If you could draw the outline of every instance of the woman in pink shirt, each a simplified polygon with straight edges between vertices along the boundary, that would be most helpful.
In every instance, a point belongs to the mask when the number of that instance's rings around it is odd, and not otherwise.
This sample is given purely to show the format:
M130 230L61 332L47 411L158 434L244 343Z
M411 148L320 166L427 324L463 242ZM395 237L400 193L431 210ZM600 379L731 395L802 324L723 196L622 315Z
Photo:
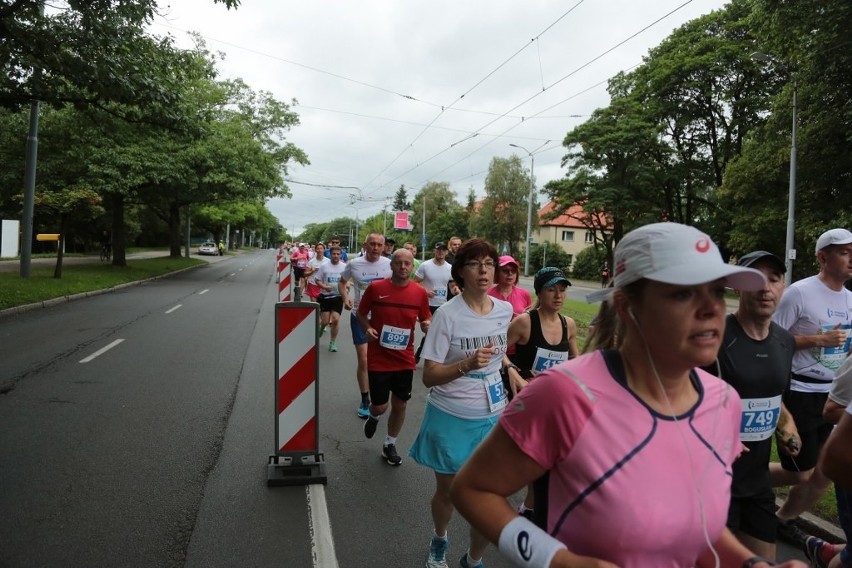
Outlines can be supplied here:
M725 263L711 238L694 228L674 223L655 223L631 231L618 243L615 253L614 287L610 298L614 315L624 324L619 347L599 350L551 367L522 390L505 409L495 427L458 473L451 489L452 501L467 521L520 567L593 566L603 568L773 567L774 562L753 555L725 526L730 495L732 464L740 452L739 432L742 404L735 390L723 381L697 368L714 362L725 330L725 286L746 290L761 290L766 281L760 271ZM506 499L525 485L536 481L535 523L516 512ZM782 566L806 568L803 562L788 561Z
M495 278L496 284L488 290L488 294L495 298L509 302L513 308L513 319L530 308L532 304L531 295L527 290L518 286L519 270L519 264L512 256L504 255L499 257L498 269Z

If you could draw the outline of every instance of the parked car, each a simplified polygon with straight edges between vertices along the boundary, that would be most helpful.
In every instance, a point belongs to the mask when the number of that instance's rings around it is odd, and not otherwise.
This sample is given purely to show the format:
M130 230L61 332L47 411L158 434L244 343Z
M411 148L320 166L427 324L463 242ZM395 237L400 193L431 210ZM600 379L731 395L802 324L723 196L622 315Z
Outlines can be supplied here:
M220 255L216 244L212 242L205 242L199 247L198 252L199 255Z

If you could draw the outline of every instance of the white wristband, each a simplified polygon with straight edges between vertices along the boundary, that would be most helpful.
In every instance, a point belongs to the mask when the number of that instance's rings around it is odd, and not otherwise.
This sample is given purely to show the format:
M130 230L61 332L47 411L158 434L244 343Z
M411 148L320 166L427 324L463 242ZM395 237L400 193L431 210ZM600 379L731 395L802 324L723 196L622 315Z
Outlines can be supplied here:
M518 566L533 568L549 568L552 559L559 550L567 548L564 544L551 536L524 517L518 516L508 523L501 531L498 543L498 548L500 552L509 558Z

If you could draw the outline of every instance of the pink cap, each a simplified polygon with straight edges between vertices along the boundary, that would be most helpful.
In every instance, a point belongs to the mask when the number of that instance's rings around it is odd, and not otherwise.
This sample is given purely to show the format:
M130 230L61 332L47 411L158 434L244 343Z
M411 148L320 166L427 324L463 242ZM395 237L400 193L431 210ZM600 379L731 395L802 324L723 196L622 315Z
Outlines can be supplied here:
M513 263L516 267L519 267L519 263L510 255L504 255L499 257L499 264L498 262L499 267L503 267Z

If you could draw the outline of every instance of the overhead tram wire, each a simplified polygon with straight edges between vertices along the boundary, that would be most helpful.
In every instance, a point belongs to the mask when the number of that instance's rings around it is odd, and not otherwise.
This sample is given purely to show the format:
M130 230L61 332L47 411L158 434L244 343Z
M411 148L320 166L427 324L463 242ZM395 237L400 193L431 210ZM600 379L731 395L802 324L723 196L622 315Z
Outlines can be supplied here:
M440 112L426 128L387 166L369 182L363 186L366 187L398 160L407 150L445 111L449 109L497 70L525 49L553 26L565 17L585 0L581 0L573 6L512 56L454 101L450 106L446 106L424 100L389 89L361 81L272 55L260 51L208 36L202 36L206 39L289 64L304 68L319 73L324 74L370 88L436 107L441 108ZM687 1L598 56L545 88L535 95L527 99L506 112L501 114L494 120L481 127L475 134L484 134L479 131L493 123L500 118L510 117L509 113L560 83L605 55L691 3L694 0ZM444 150L390 181L385 183L392 183L392 182L441 154ZM188 31L163 22L154 22L155 24L186 33L190 33ZM368 194L374 193L381 188L377 188ZM469 154L465 159L473 154Z
M237 49L296 66L322 74L337 78L386 93L438 108L442 108L444 105L397 92L391 89L354 79L308 65L286 59L264 52L205 35L199 33L199 36L207 40L229 46ZM351 112L312 106L298 103L297 107L364 117L422 126L422 123L414 123L387 118L360 114ZM495 115L499 114L493 112L467 108L447 107L446 110L476 114ZM192 32L163 22L153 22L158 25L188 34Z
M424 123L401 120L373 115L369 115L351 112L299 104L298 107L307 109L348 115L363 118L417 126L424 126ZM473 134L472 132L460 129L442 126L431 126L435 129L451 132L457 132L463 134ZM499 114L485 111L480 111L452 109L461 112L473 112L481 114L495 115ZM477 133L482 136L492 136L484 133ZM524 118L519 116L511 116L508 118ZM537 138L527 137L530 139L539 139Z
M204 39L218 43L264 57L276 60L284 63L353 83L372 89L438 108L442 108L441 104L428 101L387 88L362 81L304 64L266 53L255 49L242 46L223 40L200 34ZM163 22L154 22L155 24L187 34L192 32Z
M677 12L695 0L686 0L685 2L655 20L577 68L567 74L542 90L537 92L500 115L477 129L474 134L481 134L481 130L508 116L512 112L538 97L544 93L621 46ZM449 147L435 155L388 181L384 185L390 184L418 168L425 163L450 149ZM491 143L489 141L436 174L429 176L431 179L450 168L467 159L474 154ZM500 136L504 135L527 120L538 116L534 114L521 120L504 131ZM578 93L556 104L561 104L582 93ZM603 81L594 86L582 91L583 93L607 81ZM553 109L556 105L552 105L545 110Z
M445 168L432 176L433 177L437 176L471 157L473 155L489 145L495 139L502 137L516 127L522 125L524 120L511 126L500 134L494 135L490 135L493 139ZM542 113L552 109L608 82L608 78L576 93L550 106L527 118L526 120L537 118L549 118L538 116ZM628 71L638 67L639 63L626 69ZM579 117L582 115L567 115L567 117ZM477 173L469 176L465 176L462 180L472 177ZM401 175L405 175L416 168L413 168ZM553 148L550 148L543 151L548 151Z
M489 72L448 105L442 106L440 112L414 138L402 151L398 153L396 157L370 180L364 186L365 188L369 186L403 156L408 149L414 145L442 115L489 78L530 46L534 42L584 2L586 0L579 0L578 2L540 32L522 47ZM379 190L380 186L367 194L369 195Z

